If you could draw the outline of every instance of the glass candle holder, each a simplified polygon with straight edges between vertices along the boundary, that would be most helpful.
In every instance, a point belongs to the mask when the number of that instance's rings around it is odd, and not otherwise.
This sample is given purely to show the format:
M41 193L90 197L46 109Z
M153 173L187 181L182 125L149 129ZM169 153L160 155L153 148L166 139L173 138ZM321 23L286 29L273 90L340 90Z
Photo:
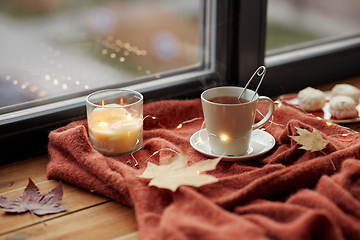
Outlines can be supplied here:
M89 138L92 146L98 151L104 155L109 156L119 156L126 155L141 149L143 144L143 96L138 92L130 90L120 89L109 89L107 90L97 91L86 97L86 102Z

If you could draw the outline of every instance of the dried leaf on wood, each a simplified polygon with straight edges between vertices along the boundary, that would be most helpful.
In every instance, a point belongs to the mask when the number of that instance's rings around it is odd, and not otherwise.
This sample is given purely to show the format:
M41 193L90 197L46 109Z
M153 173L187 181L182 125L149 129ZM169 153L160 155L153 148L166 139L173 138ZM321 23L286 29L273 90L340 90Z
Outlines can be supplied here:
M322 151L326 146L329 142L328 140L324 140L319 132L314 129L312 130L314 131L310 132L305 129L303 129L295 127L299 136L288 136L295 140L298 144L303 145L298 149L311 150L311 152L318 151Z
M187 167L188 157L184 149L179 154L171 158L168 163L160 166L158 166L150 162L147 163L147 167L145 171L139 177L143 178L152 179L149 184L149 186L156 186L160 188L168 189L175 192L179 186L184 185L199 187L203 185L213 183L219 181L216 177L202 173L206 171L214 170L221 159L222 158L210 159L198 162L197 162L190 166Z
M69 206L59 206L63 196L62 184L60 181L59 185L47 193L43 195L41 195L38 188L30 178L29 183L20 197L15 199L9 199L0 195L0 205L4 211L14 213L20 213L29 211L37 215L43 215L47 214L56 213L66 210Z

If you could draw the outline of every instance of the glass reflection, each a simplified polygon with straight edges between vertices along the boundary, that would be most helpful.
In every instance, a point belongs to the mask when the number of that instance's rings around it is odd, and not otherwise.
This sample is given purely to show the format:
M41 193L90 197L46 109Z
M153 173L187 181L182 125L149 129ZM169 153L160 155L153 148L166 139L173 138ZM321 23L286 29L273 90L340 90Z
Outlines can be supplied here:
M268 0L268 19L266 48L269 50L276 49L325 38L347 35L360 34L360 18L359 14L360 8L360 0L302 0Z
M18 0L14 1L0 0L0 53L0 113L6 112L6 107L17 104L42 99L48 99L61 97L83 95L85 90L104 88L116 84L129 82L144 76L154 74L153 79L160 78L159 73L193 65L199 63L200 7L200 0L184 0L180 1L168 0L79 0L75 1L63 0Z

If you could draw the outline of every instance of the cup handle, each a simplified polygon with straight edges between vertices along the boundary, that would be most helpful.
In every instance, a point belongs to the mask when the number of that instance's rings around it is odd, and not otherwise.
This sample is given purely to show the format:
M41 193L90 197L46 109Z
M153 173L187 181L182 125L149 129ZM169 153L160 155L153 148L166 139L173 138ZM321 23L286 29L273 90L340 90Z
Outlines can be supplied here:
M272 116L274 112L275 106L273 100L268 97L264 96L260 96L259 99L259 101L268 101L269 103L269 110L265 117L260 121L253 125L253 130L254 130L261 127L266 123L269 121Z

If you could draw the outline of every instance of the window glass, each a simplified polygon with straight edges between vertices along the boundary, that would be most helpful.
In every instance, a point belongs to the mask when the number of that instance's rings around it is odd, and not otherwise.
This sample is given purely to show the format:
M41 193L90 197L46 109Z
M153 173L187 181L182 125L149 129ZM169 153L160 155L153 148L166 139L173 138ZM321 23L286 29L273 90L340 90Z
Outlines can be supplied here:
M201 18L200 14L201 0L78 0L74 1L66 0L0 0L0 113L8 112L9 106L16 106L20 107L26 103L33 102L41 104L52 99L58 100L71 96L79 96L96 89L115 86L141 79L146 75L149 80L160 78L163 73L190 66L200 65L201 61L200 26Z
M268 0L266 49L271 50L294 45L320 39L332 37L338 37L344 35L349 35L359 33L360 19L359 15L360 9L360 0L272 0Z

